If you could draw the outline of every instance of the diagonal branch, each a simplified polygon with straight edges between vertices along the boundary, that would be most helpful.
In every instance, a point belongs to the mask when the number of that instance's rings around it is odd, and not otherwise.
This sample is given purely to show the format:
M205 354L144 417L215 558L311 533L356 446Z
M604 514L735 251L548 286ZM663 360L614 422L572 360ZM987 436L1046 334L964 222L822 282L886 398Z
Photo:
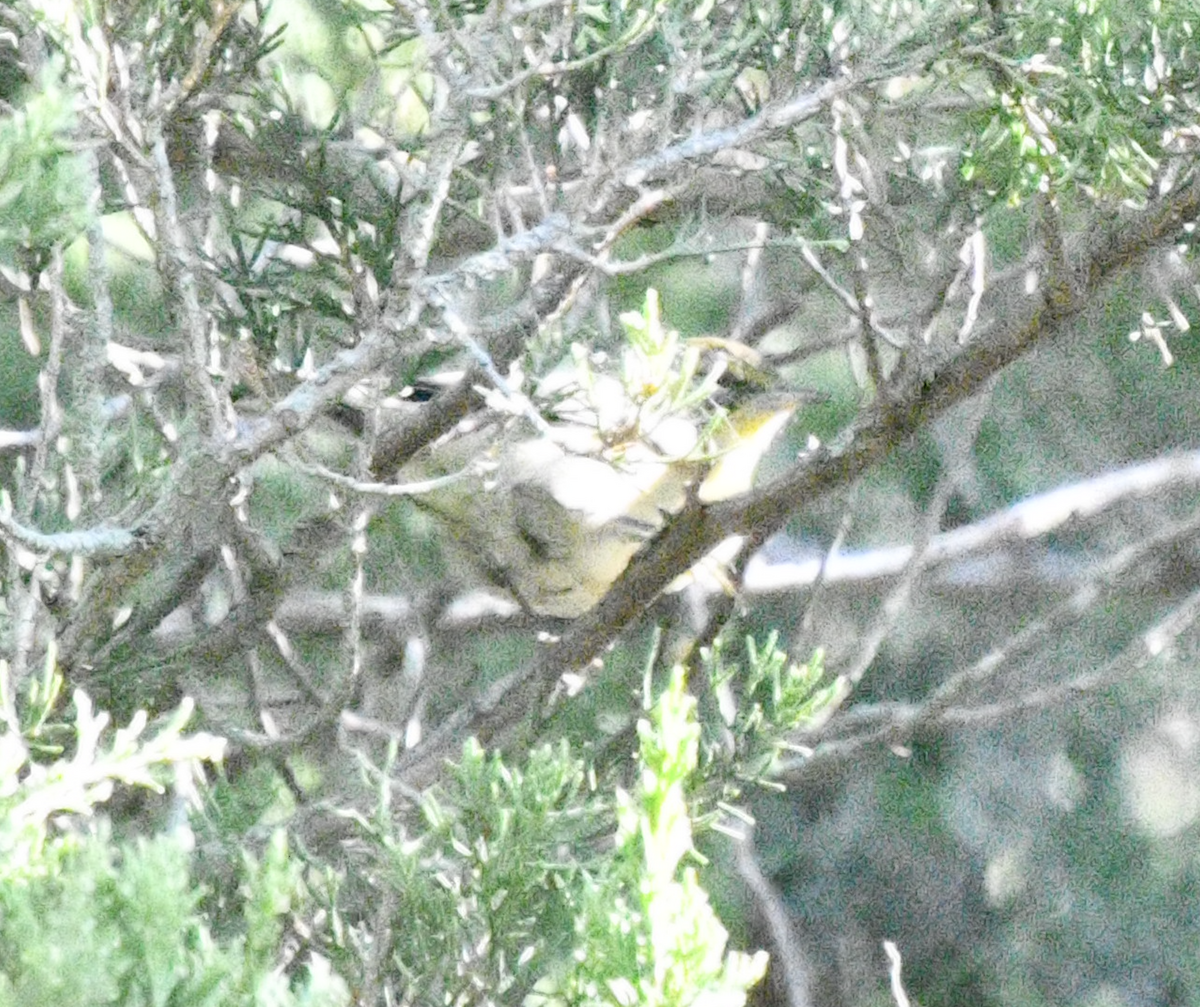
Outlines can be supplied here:
M995 375L1039 344L1062 336L1113 277L1176 233L1180 226L1200 213L1200 175L1186 187L1155 200L1135 220L1125 220L1097 240L1072 292L1057 284L1042 301L1031 299L1024 311L1007 311L986 342L972 343L939 366L911 366L897 378L891 394L873 404L835 443L803 457L787 474L745 497L708 506L695 502L679 513L630 565L601 602L573 625L557 644L545 646L528 667L497 683L430 737L423 746L404 755L397 764L397 773L410 783L436 777L443 761L467 734L474 734L485 744L502 745L514 739L528 713L539 716L563 671L587 667L627 625L639 618L679 571L690 568L726 537L752 529L766 536L778 530L796 509L856 480L939 414L980 391Z

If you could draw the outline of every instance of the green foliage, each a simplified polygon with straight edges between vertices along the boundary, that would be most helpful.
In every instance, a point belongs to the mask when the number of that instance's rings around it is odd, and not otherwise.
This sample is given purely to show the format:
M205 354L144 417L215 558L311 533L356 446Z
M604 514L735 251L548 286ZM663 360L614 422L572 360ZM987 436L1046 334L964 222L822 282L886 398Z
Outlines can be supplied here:
M164 782L176 769L194 774L200 761L220 758L225 742L205 734L184 737L183 730L194 704L188 699L149 738L142 738L148 726L147 714L141 710L128 725L107 738L108 714L95 712L87 695L78 690L74 695L75 719L71 731L70 756L47 762L37 761L37 755L58 749L58 744L47 745L47 741L64 735L66 726L48 722L58 694L59 682L52 668L53 652L51 648L46 676L39 687L31 686L27 713L20 713L12 700L7 663L0 661L0 678L5 681L6 728L0 742L0 877L39 872L38 863L51 836L51 819L60 814L86 815L111 797L116 782L163 792Z
M259 1005L341 1007L351 1002L347 985L331 972L327 962L316 955L294 979L280 973L277 966L284 917L292 906L296 870L283 841L273 842L264 866L248 868L244 885L246 936L217 942L196 906L202 893L190 877L188 852L175 836L161 836L118 847L102 831L52 842L38 857L39 874L0 881L0 1003L6 1007L162 1007L250 1007Z
M640 746L635 764L602 770L575 754L565 741L536 748L520 764L488 753L471 741L443 784L421 795L419 824L398 829L385 773L380 776L380 801L372 818L361 821L377 850L369 875L379 890L370 902L387 908L387 922L373 921L377 933L385 931L394 997L415 1003L467 1003L482 991L531 1004L740 1004L765 968L767 957L728 950L728 934L711 908L696 870L703 860L693 846L692 797L707 792L713 763L701 764L701 729L680 668L636 727ZM737 730L760 771L783 734L820 708L826 691L815 689L820 664L802 669L788 663L772 644L748 649L751 669L742 682L754 708ZM360 971L369 949L334 936L330 951L344 975ZM339 896L330 888L330 918L338 916ZM617 782L625 775L637 782L629 789ZM726 682L736 673L722 665Z
M734 952L699 880L687 794L702 783L700 729L680 668L637 728L640 744L631 790L598 784L595 770L562 743L537 747L519 768L469 742L446 783L422 796L420 826L411 834L398 830L385 775L375 816L362 824L374 842L376 866L368 875L393 907L386 980L410 1002L464 1002L478 992L574 1004L739 1004L764 971L767 957ZM0 1006L330 1005L350 1002L345 976L361 972L372 943L358 944L347 927L361 909L342 895L335 874L312 874L290 851L286 832L276 829L257 856L243 846L236 906L227 897L211 905L192 874L187 830L119 844L112 839L102 814L117 785L162 789L171 777L183 798L202 761L220 757L222 742L206 735L183 735L190 703L148 737L145 715L109 736L107 718L76 692L74 724L61 723L55 713L61 683L51 667L21 698L5 697L13 719L4 735L3 831L0 849ZM750 671L741 684L752 699L738 737L776 738L817 709L816 672L789 665L772 643L765 648L748 647ZM314 952L304 969L279 969L289 931L312 909L314 889L328 897L328 959Z
M736 730L741 738L759 737L768 730L773 733L795 730L808 723L825 710L837 694L839 686L835 683L817 688L824 673L822 652L818 652L807 665L799 665L789 662L787 654L778 647L778 635L773 632L761 650L752 637L746 639L748 668L744 688L744 696L738 707ZM732 669L724 669L724 675L730 676L734 673ZM722 672L717 672L717 682L722 681Z
M1164 148L1176 140L1175 132L1162 130L1186 103L1183 93L1197 66L1191 40L1195 6L1183 2L1134 7L1119 0L1089 0L1070 9L1059 3L1039 2L1024 6L1019 44L1003 53L974 48L971 52L987 70L997 105L964 160L963 175L987 188L999 188L1012 204L1035 192L1045 192L1068 180L1107 198L1145 197L1160 167Z
M396 832L388 802L383 800L369 828L379 845L383 882L395 895L397 914L391 926L392 959L404 996L429 1003L430 989L444 990L449 1003L468 996L471 990L486 989L499 996L530 986L550 960L563 955L570 932L570 893L589 864L600 855L597 845L607 824L604 804L590 787L584 765L565 745L541 747L530 753L523 768L515 768L469 742L445 787L425 794L421 803L423 829L412 835Z
M686 693L684 671L678 667L649 717L637 722L640 745L638 784L632 792L617 790L617 830L615 858L586 879L579 897L575 949L562 974L542 984L542 991L567 1004L662 1007L699 1003L740 1007L748 990L766 971L766 955L726 951L728 934L715 915L699 882L686 791L698 767L700 735L693 698Z
M126 844L114 843L101 812L118 785L164 791L164 781L173 779L180 802L192 791L201 762L220 758L225 742L204 734L183 734L192 707L188 701L150 736L144 712L127 727L109 733L107 714L95 712L83 692L74 693L74 724L58 723L55 710L61 684L51 661L44 676L19 697L14 696L7 666L0 666L6 726L0 741L0 999L1 1007L267 1007L342 1007L350 1002L348 987L315 955L299 976L284 975L278 967L285 922L303 899L299 864L290 856L285 835L277 832L260 861L245 852L242 890L243 924L233 936L218 942L198 908L203 892L192 878L186 833L161 835ZM66 750L71 754L46 763L44 757Z
M85 227L89 214L88 187L80 156L72 147L70 137L74 126L73 95L61 81L62 66L54 62L44 72L38 91L29 96L23 105L0 120L0 256L11 263L18 250L40 256L54 244L70 240Z
M642 311L621 313L620 320L628 346L623 355L623 381L626 393L637 407L639 419L651 428L658 417L667 416L698 406L707 401L715 390L718 374L712 370L703 375L700 351L693 345L682 345L678 331L668 328L662 321L658 291L650 287L646 292Z
M746 653L744 666L728 658L722 637L702 657L713 691L719 695L727 691L737 696L723 703L726 723L722 726L732 734L732 748L724 746L714 739L708 745L707 758L713 760L732 759L734 766L733 778L767 784L781 750L787 750L786 736L830 712L841 694L842 684L836 681L821 685L824 674L824 652L817 651L806 665L795 664L778 646L778 635L773 631L761 647L750 635L745 640ZM728 800L739 796L738 790L731 786L725 796Z

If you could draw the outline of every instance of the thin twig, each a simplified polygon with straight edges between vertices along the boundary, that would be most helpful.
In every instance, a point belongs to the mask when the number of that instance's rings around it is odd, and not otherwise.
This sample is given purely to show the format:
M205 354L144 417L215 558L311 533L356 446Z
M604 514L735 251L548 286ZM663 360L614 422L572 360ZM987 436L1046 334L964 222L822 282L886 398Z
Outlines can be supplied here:
M27 527L0 510L0 537L27 548L36 553L48 555L61 554L75 554L91 556L116 556L125 555L135 550L139 544L139 537L132 531L124 528L97 526L89 529L47 534Z
M774 987L783 991L787 1007L810 1007L814 1003L812 987L813 970L807 955L796 937L792 914L785 905L778 891L762 871L755 849L752 830L748 829L734 844L736 870L753 898L756 912L767 933L772 951L771 968L780 972Z
M165 140L161 133L152 141L151 150L159 199L156 220L158 232L165 247L160 254L159 263L167 289L172 292L177 308L182 310L183 328L189 344L191 360L185 378L196 407L208 413L210 434L223 439L225 421L219 393L209 374L209 341L206 317L200 305L198 287L180 217L173 171L169 161Z
M954 451L960 458L943 459L943 469L912 547L910 561L896 586L889 592L876 616L861 637L857 655L838 679L838 694L823 715L826 720L858 684L877 656L880 648L906 609L916 582L927 562L928 549L951 497L959 485L954 477L960 466L955 463L967 458L971 451L990 398L990 386L977 400L971 403L971 412L953 446Z
M359 479L335 472L325 467L291 458L288 464L300 473L316 476L332 484L359 494L386 497L404 497L428 494L456 484L473 475L472 471L467 469L445 476L424 480L399 484L383 483Z

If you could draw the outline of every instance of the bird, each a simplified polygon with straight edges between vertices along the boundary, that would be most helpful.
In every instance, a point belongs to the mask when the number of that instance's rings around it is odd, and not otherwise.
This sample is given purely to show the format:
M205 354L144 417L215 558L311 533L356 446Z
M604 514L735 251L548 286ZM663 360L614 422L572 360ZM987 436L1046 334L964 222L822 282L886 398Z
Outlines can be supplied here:
M718 339L692 343L662 325L650 297L642 313L621 319L632 332L623 353L614 357L574 348L563 363L535 382L519 376L503 394L493 388L483 394L488 406L411 462L406 478L426 479L458 472L465 476L415 500L449 527L461 551L532 614L567 619L578 617L594 607L637 554L692 497L705 505L738 496L750 490L759 463L806 395L765 390L769 383L749 348L737 355ZM735 369L740 389L731 396L720 380ZM753 381L743 377L753 360Z

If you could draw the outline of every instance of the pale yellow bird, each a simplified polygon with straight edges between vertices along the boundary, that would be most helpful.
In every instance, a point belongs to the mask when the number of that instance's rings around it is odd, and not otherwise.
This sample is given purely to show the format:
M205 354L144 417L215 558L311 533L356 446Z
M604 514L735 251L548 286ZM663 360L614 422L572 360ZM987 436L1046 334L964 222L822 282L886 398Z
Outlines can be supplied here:
M495 390L485 393L494 408L491 416L438 442L402 476L421 479L461 471L468 476L417 500L450 524L461 551L481 565L533 613L568 618L587 612L601 599L639 550L694 493L705 504L731 498L750 490L760 461L792 415L800 397L766 393L760 357L747 346L722 339L685 340L661 322L656 294L649 290L643 311L621 314L628 344L616 359L580 347L523 395ZM728 409L719 404L721 379L731 377L752 393Z
M705 504L735 497L751 489L758 464L795 409L795 401L767 394L740 406L703 445L693 429L688 450L669 454L655 443L643 441L622 445L618 451L603 446L593 429L575 425L554 425L531 437L522 421L510 420L511 429L491 428L454 438L434 448L419 470L422 475L441 474L475 465L474 474L416 500L443 518L455 533L459 545L482 560L482 565L529 610L535 613L570 619L587 611L601 599L636 554L685 503L690 488Z

